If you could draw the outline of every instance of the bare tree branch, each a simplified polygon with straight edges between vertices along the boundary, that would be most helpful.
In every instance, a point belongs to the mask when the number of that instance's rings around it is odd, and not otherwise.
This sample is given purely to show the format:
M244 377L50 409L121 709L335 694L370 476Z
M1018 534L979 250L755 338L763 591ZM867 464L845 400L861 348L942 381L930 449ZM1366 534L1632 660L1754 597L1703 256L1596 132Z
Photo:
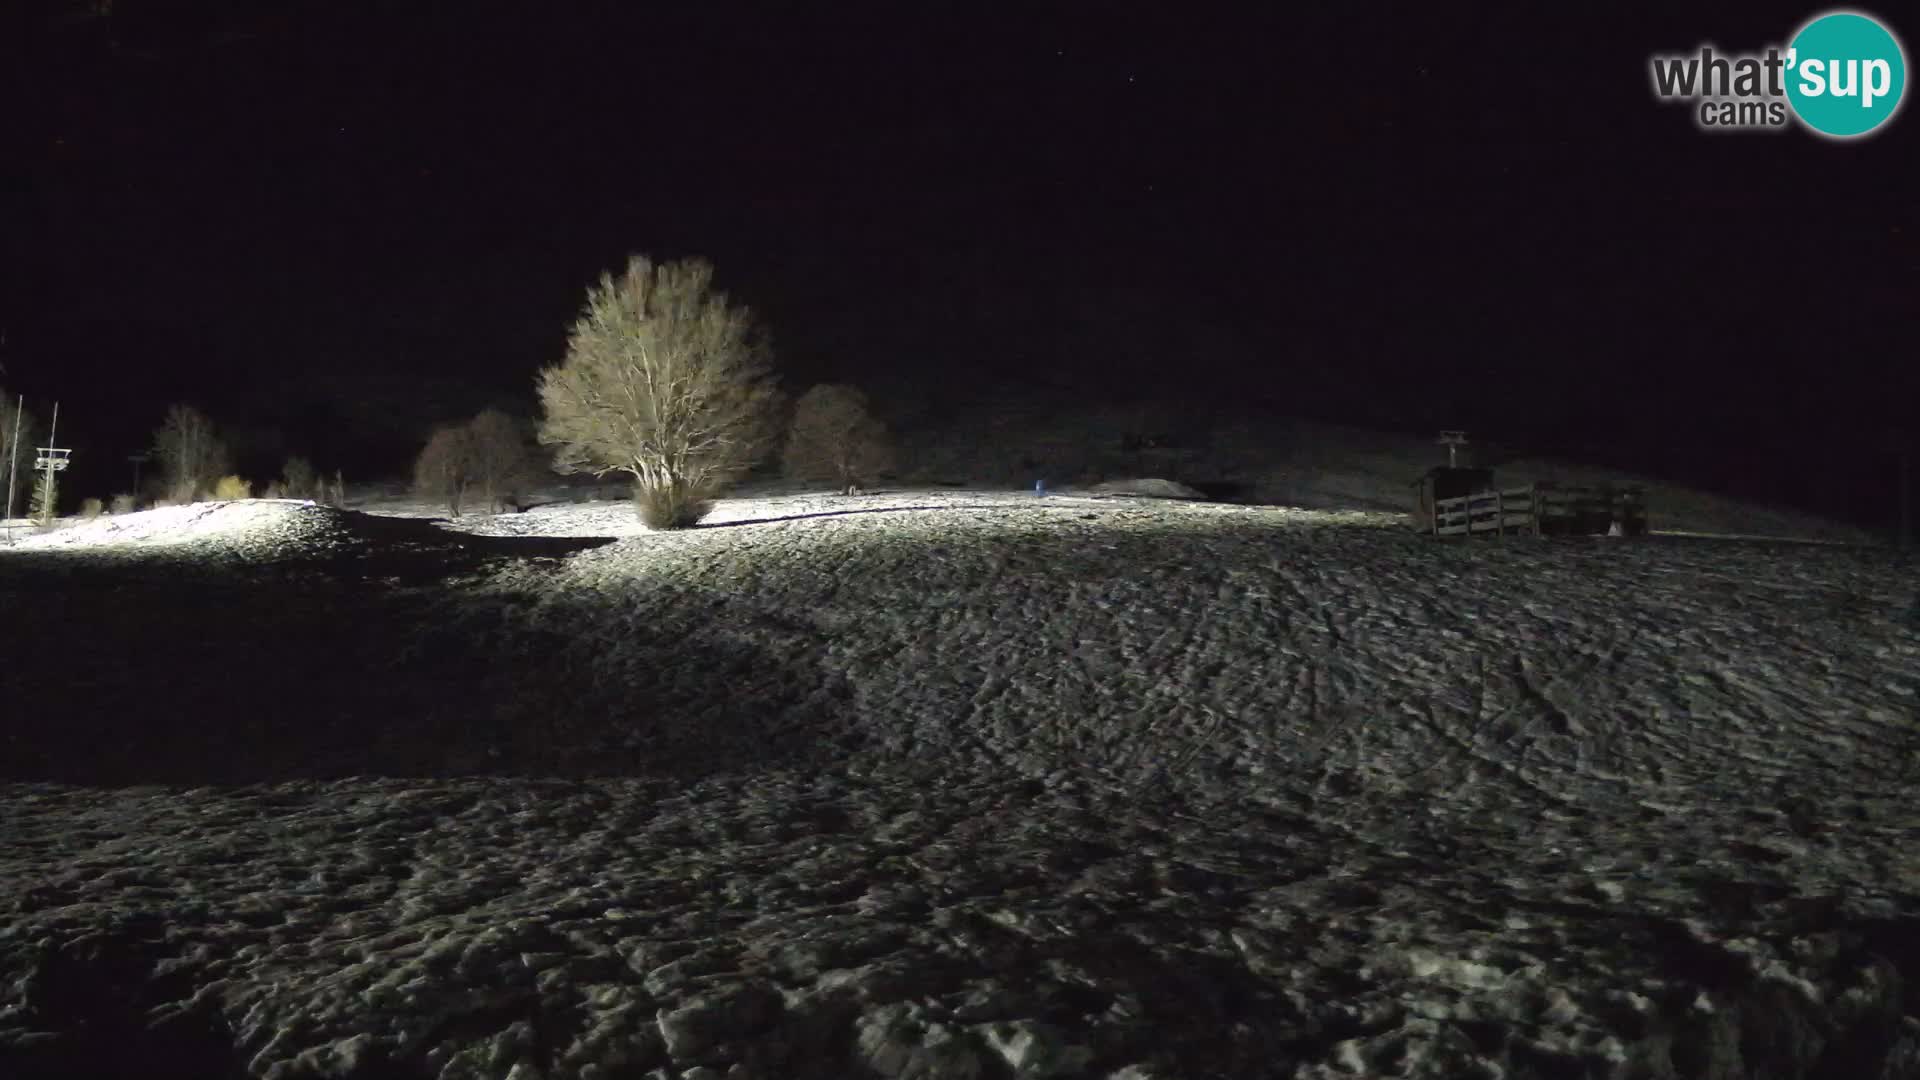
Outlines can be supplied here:
M230 471L230 455L224 442L217 436L212 421L203 413L189 405L172 405L163 424L155 431L153 453L158 462L166 497L177 502L192 502L209 490L213 482Z

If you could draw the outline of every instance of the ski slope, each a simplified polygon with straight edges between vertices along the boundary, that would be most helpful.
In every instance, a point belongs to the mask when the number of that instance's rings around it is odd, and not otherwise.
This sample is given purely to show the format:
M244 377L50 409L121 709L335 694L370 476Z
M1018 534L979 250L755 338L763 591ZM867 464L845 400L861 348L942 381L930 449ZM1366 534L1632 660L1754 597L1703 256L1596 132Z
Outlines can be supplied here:
M164 1053L207 1074L273 1077L1687 1077L1920 1075L1920 804L1920 635L1908 621L1920 572L1884 549L1670 536L1444 543L1410 533L1400 514L928 490L854 497L778 496L729 500L700 529L648 534L621 503L562 505L453 523L284 502L205 504L80 524L0 550L6 665L0 803L0 1074L99 1075Z

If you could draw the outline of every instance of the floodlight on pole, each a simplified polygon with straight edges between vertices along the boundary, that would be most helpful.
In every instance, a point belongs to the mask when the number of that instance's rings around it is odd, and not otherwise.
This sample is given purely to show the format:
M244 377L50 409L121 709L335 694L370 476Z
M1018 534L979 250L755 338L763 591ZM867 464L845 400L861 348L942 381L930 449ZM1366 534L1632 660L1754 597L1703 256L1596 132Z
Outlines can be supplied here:
M1439 436L1438 443L1447 447L1449 457L1448 468L1457 467L1457 448L1467 444L1467 433L1462 430L1442 430Z
M11 441L11 450L8 456L8 485L4 513L0 513L0 523L11 520L14 501L14 491L17 472L19 437L24 416L24 395L17 399L14 429ZM8 535L10 540L11 536L10 529Z

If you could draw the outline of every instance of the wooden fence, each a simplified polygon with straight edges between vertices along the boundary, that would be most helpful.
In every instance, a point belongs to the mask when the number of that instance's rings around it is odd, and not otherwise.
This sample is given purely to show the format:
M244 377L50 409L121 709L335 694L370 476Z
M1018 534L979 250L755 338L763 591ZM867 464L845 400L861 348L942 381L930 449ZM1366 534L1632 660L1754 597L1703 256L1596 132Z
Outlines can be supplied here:
M1607 534L1617 522L1623 535L1644 535L1648 527L1642 488L1586 487L1541 483L1522 487L1487 491L1435 501L1430 530L1436 536L1520 534L1538 536Z

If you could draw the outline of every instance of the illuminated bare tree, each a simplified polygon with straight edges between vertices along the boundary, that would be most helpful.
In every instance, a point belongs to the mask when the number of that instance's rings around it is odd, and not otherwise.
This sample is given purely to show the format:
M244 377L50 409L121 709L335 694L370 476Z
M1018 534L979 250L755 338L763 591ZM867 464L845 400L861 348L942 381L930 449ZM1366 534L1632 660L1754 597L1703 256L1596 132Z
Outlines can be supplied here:
M823 384L812 387L797 400L783 455L783 464L789 475L805 480L830 480L849 495L876 479L893 461L887 428L869 413L865 393L849 385Z
M44 470L35 474L29 516L43 523L49 523L57 515L59 472Z
M207 416L189 405L177 404L169 409L166 419L154 434L154 456L159 462L166 497L178 503L190 503L208 489L217 478L231 471L229 453Z
M299 456L291 456L284 462L280 478L280 486L284 497L296 499L312 499L316 497L320 484L320 479L310 460Z
M488 513L495 512L502 498L514 495L530 481L533 473L532 458L520 423L499 409L486 409L466 425L472 482L478 487Z
M771 450L777 431L779 398L768 345L749 311L712 287L712 266L699 259L657 264L643 256L632 256L620 277L603 274L571 332L565 361L540 372L537 385L544 412L539 441L556 449L554 467L561 472L626 473L633 477L637 511L654 528L686 527L702 518L715 498Z
M435 429L414 464L414 489L419 494L446 497L451 517L460 517L465 495L473 479L473 452L471 434L467 425L445 425Z

